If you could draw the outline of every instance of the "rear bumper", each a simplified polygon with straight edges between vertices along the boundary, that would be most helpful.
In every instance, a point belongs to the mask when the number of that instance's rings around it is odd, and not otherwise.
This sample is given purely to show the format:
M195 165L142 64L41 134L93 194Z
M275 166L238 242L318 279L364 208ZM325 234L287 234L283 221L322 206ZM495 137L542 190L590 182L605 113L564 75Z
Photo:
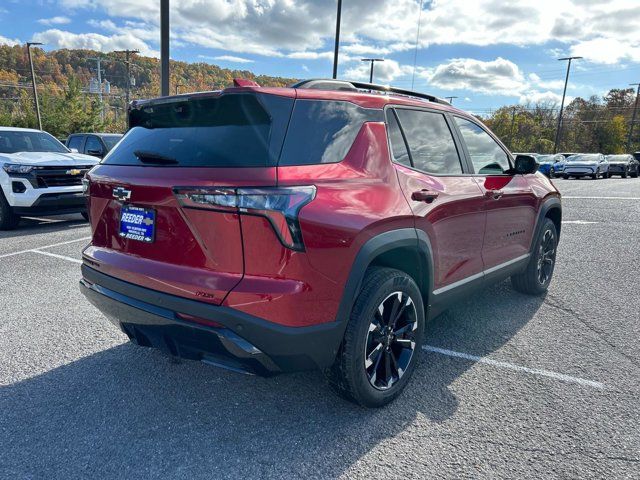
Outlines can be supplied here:
M227 307L208 304L163 293L138 286L101 273L83 264L80 288L87 299L127 334L134 343L159 349L179 357L206 362L241 372L264 375L328 367L332 364L343 336L345 326L337 322L308 327L284 327ZM219 324L219 328L181 319L180 314Z

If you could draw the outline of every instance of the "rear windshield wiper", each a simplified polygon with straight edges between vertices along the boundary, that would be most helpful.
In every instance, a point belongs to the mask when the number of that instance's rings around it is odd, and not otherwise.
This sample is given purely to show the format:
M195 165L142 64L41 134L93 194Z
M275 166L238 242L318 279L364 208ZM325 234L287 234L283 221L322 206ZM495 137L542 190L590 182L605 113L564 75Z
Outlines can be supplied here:
M171 165L180 163L175 158L169 157L158 153L139 150L132 152L141 162L146 163L154 164Z

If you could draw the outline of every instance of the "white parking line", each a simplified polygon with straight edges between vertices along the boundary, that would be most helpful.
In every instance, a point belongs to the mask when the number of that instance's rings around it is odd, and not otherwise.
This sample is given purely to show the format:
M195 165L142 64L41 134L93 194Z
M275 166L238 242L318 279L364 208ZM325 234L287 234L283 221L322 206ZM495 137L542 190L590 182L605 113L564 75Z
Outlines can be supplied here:
M28 249L10 253L0 255L0 259L22 254L27 253L33 252L35 250L41 250L55 247L74 243L82 241L86 241L91 239L91 237L83 237L78 239L47 245L41 247L37 247L33 249Z
M562 199L587 199L610 200L640 200L640 197L623 197L601 196L564 196L563 194Z
M540 376L543 376L566 382L576 383L581 385L599 389L605 389L602 383L571 376L551 371L540 369L530 368L518 365L477 356L427 345L421 347L426 351L453 357L460 358L497 367L523 372Z
M62 255L55 254L50 252L42 251L34 249L29 252L31 253L35 253L52 257L80 264L84 263L82 261L82 260Z
M562 221L562 224L574 224L581 225L596 224L600 222L590 221L578 220L575 220L571 221Z

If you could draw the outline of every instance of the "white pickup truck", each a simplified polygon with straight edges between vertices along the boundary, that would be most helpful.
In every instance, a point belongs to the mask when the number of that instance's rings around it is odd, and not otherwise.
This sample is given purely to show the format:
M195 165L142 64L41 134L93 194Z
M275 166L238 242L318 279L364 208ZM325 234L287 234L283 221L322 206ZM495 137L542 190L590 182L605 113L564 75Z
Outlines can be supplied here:
M38 130L8 127L0 127L0 230L12 229L18 225L20 216L36 216L81 213L86 217L86 203L82 189L82 180L86 172L100 161L94 157L71 151L50 134Z

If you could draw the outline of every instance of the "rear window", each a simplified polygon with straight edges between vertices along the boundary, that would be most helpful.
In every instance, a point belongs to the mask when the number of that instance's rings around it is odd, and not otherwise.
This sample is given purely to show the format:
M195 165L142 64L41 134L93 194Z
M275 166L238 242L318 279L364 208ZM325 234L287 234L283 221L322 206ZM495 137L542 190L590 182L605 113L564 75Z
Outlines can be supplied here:
M276 166L293 105L293 99L271 95L255 94L228 94L220 96L197 98L149 105L131 110L129 117L130 129L119 144L103 160L103 164L124 165L158 165L192 167L259 167Z
M351 103L342 101L308 100L297 100L294 109L279 164L281 166L304 165L340 162L345 158L364 122L380 122L384 121L382 110L363 108Z

